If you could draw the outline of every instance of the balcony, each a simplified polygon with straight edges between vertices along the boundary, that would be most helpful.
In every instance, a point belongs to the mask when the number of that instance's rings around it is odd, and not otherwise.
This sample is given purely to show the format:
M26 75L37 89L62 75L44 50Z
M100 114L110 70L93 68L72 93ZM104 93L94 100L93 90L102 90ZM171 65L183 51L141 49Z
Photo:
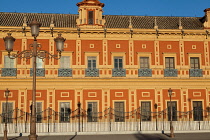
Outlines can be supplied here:
M112 76L115 77L125 77L126 75L126 69L112 69Z
M203 77L203 70L201 69L190 69L189 72L189 76L192 77Z
M62 69L58 69L58 77L72 77L72 69L68 68L60 68Z
M2 68L2 72L1 76L4 77L16 77L17 75L17 68Z
M177 69L164 69L164 77L177 77L178 76L178 72Z
M45 75L45 69L43 68L36 68L36 76L39 77L44 77ZM34 69L30 68L30 76L33 76L33 70Z
M87 68L86 70L85 68L85 76L88 77L99 77L99 69L93 68L95 69L91 69Z
M138 69L138 76L141 77L152 77L152 69Z

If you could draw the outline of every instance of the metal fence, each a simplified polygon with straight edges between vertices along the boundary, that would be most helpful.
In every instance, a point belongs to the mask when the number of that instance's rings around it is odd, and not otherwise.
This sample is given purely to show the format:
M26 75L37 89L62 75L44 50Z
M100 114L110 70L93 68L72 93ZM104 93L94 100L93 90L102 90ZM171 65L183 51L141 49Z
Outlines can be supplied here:
M47 108L41 112L37 112L37 124L36 122L37 129L37 133L55 132L94 132L117 131L165 131L170 129L170 112L166 109L161 111L155 112L148 111L138 108L132 111L128 112L121 112L116 110L112 108L107 109L102 112L93 112L90 110L86 110L79 108L73 111L69 109L65 112L57 112L51 108ZM199 109L195 109L190 111L184 112L173 110L173 122L174 130L180 131L185 130L187 131L192 130L210 130L210 111L206 110ZM1 123L0 126L0 133L3 133L5 121L7 121L8 133L29 133L30 129L30 112L25 112L17 108L7 113L0 114Z

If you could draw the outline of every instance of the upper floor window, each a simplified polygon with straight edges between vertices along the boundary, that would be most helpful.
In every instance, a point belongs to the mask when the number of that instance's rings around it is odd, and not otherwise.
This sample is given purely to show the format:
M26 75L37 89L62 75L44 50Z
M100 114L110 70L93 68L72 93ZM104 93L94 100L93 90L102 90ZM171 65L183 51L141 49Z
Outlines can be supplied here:
M123 67L123 58L121 57L114 57L114 68L117 69L122 69Z
M94 11L88 11L88 23L89 25L93 25L94 23Z
M140 57L140 69L149 69L149 57Z
M36 68L43 68L43 62L44 64L43 60L37 57L36 58Z
M88 65L88 69L96 69L96 57L94 56L89 56L87 57Z
M15 64L15 59L12 59L7 56L4 56L4 68L14 68Z
M60 68L66 69L64 68L70 68L70 56L62 56L60 59Z
M174 57L165 57L165 68L168 69L175 69L174 61Z
M193 69L200 69L199 61L199 57L190 57L190 68Z

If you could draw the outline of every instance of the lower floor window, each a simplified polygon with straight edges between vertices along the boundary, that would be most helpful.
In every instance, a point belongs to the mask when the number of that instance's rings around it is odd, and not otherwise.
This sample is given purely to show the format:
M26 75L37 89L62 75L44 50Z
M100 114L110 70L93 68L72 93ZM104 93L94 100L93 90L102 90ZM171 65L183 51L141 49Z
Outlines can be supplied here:
M171 101L173 102L168 101L167 103L168 109L168 121L170 121L172 119L172 121L177 121L177 102L175 101ZM171 110L172 108L172 112L171 114ZM172 114L172 118L171 117Z
M42 121L42 102L36 102L36 121L37 123L41 123Z
M203 114L202 101L193 101L193 113L194 121L203 121Z
M70 112L71 114L70 106L70 102L61 102L60 105L60 122L69 122L70 120Z
M124 122L125 120L125 118L124 113L125 115L124 110L124 102L115 102L114 104L114 108L115 122Z
M12 117L13 119L13 103L11 102L6 102L8 103L4 102L2 105L2 116L3 114L2 123L8 122L6 123L12 123L13 121ZM6 106L7 104L7 108Z
M149 101L145 102L141 102L141 113L142 121L151 121L151 102L147 102Z
M97 102L88 102L88 107L87 112L88 122L97 122L98 118L97 120L98 115L97 108Z

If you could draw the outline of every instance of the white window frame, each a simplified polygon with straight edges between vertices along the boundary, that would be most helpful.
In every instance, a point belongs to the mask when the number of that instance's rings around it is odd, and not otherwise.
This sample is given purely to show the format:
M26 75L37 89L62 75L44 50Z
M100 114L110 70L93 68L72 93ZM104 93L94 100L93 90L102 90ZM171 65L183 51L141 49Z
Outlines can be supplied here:
M66 68L70 68L71 61L69 60L71 60L70 56L61 56L59 63L59 67L65 69ZM66 63L64 62L69 61Z

